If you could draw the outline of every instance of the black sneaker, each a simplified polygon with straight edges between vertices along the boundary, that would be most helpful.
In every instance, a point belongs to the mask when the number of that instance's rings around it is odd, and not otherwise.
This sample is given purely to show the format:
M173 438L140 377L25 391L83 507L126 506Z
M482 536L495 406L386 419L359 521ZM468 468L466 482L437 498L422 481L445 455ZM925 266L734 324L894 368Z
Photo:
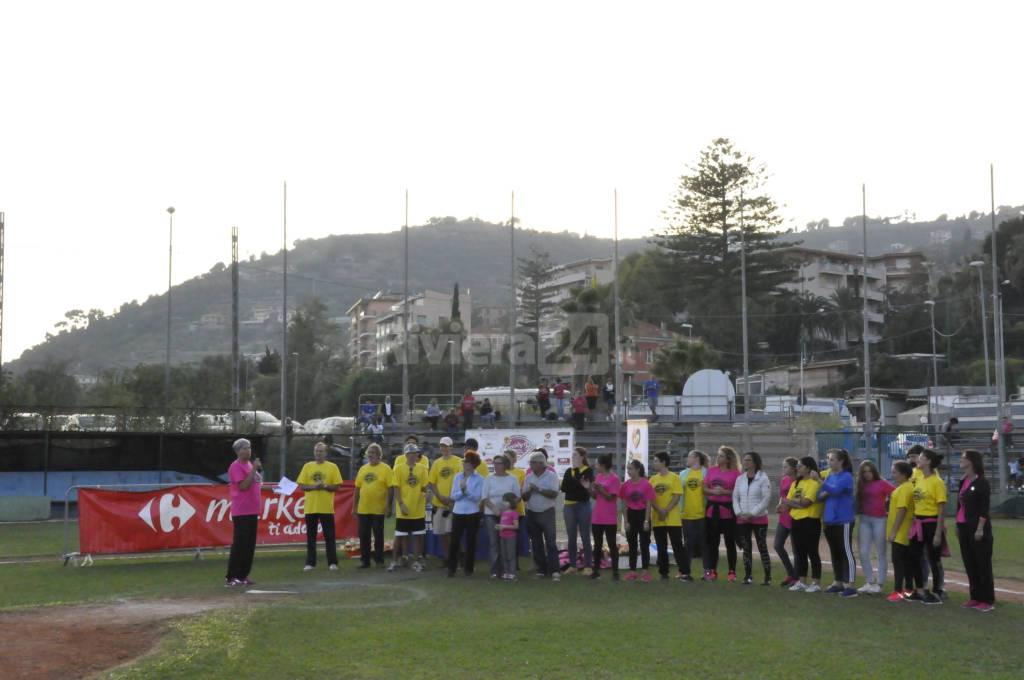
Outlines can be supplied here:
M362 563L356 568L361 569L368 569L370 568L370 564L368 563Z
M589 578L592 580L600 578L600 575L599 571L595 570L590 574Z
M766 577L762 583L761 585L764 586L770 586L772 585L772 581L770 577Z
M748 576L745 576L742 582L742 585L752 585L753 581L752 577Z
M917 591L913 591L910 595L905 598L907 601L918 602L922 602L926 598Z
M613 571L612 576L612 580L616 582L620 580L619 572L617 571Z
M937 605L942 604L942 599L934 593L928 592L923 599L923 604L928 605Z
M695 580L693 578L690 574L679 574L677 577L678 580L685 583L691 583Z

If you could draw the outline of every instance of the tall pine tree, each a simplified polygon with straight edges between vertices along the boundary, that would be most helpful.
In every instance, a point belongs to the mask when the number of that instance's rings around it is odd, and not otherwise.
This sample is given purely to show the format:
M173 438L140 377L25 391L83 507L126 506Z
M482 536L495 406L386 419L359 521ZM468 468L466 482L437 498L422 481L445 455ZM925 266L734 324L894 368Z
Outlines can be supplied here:
M654 240L671 254L671 263L681 289L683 309L693 318L701 336L712 345L732 353L738 350L742 331L740 319L741 299L741 244L740 219L742 210L742 240L745 244L748 300L769 305L772 296L781 292L781 285L796 280L796 273L779 250L790 245L778 242L782 220L776 202L762 191L767 175L765 167L737 150L728 139L718 138L702 151L695 167L680 178L676 196L665 214L669 227Z

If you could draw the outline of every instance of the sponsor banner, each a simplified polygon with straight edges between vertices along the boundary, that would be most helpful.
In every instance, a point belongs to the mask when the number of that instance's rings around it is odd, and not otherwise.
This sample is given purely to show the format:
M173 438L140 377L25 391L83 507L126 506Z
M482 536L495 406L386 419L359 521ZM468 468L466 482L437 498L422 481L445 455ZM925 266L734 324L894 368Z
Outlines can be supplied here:
M627 422L627 444L625 465L628 465L633 460L638 460L643 464L646 471L650 474L648 457L649 453L648 421L645 419L629 419Z
M529 469L529 453L536 448L544 448L548 454L549 462L555 469L560 478L571 465L571 455L574 444L574 432L571 427L561 428L487 429L471 430L466 431L466 438L475 438L479 443L479 455L492 471L494 456L510 448L517 452L516 468Z
M121 491L83 488L78 491L80 552L88 554L131 553L178 549L228 546L232 543L233 525L230 515L229 485L184 485L148 491ZM257 542L261 544L275 544L305 542L304 492L299 489L287 496L277 495L266 484L261 490L261 511L259 518ZM347 480L335 494L334 510L337 539L357 536L357 522L351 515L355 489L353 482Z

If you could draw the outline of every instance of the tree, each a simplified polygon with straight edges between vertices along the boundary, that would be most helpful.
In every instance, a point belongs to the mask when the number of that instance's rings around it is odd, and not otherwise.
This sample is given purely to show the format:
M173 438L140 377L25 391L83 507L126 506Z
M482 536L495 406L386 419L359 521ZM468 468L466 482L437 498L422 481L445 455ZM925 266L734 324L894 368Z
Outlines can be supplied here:
M665 384L668 393L681 394L683 386L687 378L694 373L705 368L718 367L720 360L719 353L702 342L690 342L683 340L676 340L673 344L660 350L655 354L652 373Z
M786 264L782 249L793 245L776 240L782 233L775 231L782 221L775 201L761 191L768 175L765 167L734 148L730 140L719 138L701 152L697 165L680 178L676 197L666 213L668 227L654 241L671 252L674 274L683 290L687 310L694 316L703 316L702 334L715 347L736 347L741 336L739 317L740 307L741 247L745 250L747 290L751 299L761 303L780 291L783 285L795 280L796 272Z
M863 302L857 291L841 285L832 295L830 300L832 312L831 336L840 341L840 346L845 349L849 346L849 338L851 333L856 333L863 328Z
M279 373L280 369L280 356L276 349L272 351L270 347L266 345L264 354L257 363L257 369L260 375L271 375Z
M80 389L75 377L68 373L69 361L52 361L46 363L43 367L30 369L22 376L21 380L27 389L33 405L60 406L72 406L77 405Z
M529 258L519 258L518 271L520 312L519 317L520 323L528 332L534 343L534 367L540 367L540 327L545 314L554 304L550 301L554 293L547 287L554 277L554 266L548 254L531 245Z

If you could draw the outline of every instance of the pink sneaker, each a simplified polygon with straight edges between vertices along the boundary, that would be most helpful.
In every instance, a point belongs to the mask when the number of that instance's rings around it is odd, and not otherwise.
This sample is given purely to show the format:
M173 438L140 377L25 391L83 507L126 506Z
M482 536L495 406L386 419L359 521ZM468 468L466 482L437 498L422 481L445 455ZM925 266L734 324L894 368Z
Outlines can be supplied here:
M991 603L980 602L973 607L977 611L984 613L988 613L992 612L996 608Z
M888 596L886 598L887 601L895 603L896 602L903 602L904 600L903 594L897 591L892 593Z
M974 608L980 603L975 600L971 599L961 605L963 609L964 608Z
M728 574L727 579L729 583L735 582L737 577L734 571L729 571Z
M637 580L637 576L636 572L632 571L630 571L625 575L624 580L627 581L635 581Z
M644 583L650 583L651 581L651 577L650 573L645 571L641 576L640 580Z

